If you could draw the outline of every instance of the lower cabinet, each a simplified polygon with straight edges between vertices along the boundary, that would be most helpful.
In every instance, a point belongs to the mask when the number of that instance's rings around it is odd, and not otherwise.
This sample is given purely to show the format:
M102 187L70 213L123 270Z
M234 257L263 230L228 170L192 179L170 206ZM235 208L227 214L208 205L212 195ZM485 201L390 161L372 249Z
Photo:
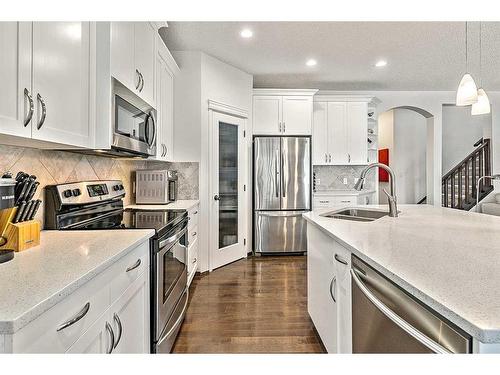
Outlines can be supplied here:
M108 322L109 318L109 312L106 312L71 346L67 353L78 354L98 354L111 353L113 342L112 332L111 327Z
M316 227L308 225L307 235L308 239L308 252L307 256L308 274L308 312L323 343L328 353L352 353L351 316L350 256L350 252Z

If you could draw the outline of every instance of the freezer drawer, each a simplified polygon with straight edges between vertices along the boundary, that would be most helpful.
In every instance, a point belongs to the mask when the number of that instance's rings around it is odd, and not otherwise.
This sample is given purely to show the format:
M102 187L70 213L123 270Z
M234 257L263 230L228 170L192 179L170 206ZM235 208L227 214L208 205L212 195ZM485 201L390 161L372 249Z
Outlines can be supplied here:
M307 239L306 222L302 215L305 211L280 211L260 212L256 211L254 216L255 240L255 252L262 253L276 253L299 252L305 252L307 249Z

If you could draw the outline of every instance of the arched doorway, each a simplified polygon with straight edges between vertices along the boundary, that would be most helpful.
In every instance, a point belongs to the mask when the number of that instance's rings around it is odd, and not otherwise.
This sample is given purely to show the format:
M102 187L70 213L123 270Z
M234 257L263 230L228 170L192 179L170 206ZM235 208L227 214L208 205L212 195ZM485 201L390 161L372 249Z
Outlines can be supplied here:
M387 149L389 156L389 164L395 173L398 203L409 204L423 203L440 205L440 194L436 194L434 183L435 179L434 146L434 116L428 111L422 108L411 106L402 105L389 108L378 115L379 141L378 149ZM385 181L379 181L379 201L385 204L385 198L382 189L387 187Z

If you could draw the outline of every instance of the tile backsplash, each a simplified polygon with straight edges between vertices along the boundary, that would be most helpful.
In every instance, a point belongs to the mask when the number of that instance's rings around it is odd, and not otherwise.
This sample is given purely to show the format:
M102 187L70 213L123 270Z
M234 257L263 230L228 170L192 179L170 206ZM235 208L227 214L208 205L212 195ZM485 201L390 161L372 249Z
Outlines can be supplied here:
M178 162L174 163L156 162L141 160L134 160L116 159L102 156L88 155L63 151L44 150L4 145L0 145L0 173L10 170L14 175L21 170L36 175L40 185L34 198L43 199L43 188L47 185L86 180L95 180L118 179L123 181L127 193L124 199L125 204L134 203L132 187L135 169L154 168L159 167L178 170L179 176L179 194L178 199L198 199L198 163L188 163ZM43 222L43 206L37 212L37 218Z
M313 170L315 178L315 191L348 190L354 189L355 179L359 178L360 174L364 167L365 166L313 166ZM371 190L375 188L375 171L369 171L367 177L364 189ZM346 180L347 184L344 184L344 179Z

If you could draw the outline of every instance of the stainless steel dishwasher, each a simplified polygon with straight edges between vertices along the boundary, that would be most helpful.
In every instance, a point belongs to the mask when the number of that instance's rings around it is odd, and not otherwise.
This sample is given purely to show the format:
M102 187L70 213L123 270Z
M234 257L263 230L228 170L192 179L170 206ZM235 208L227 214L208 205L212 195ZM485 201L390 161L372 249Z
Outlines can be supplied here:
M353 353L471 353L472 338L467 334L419 302L407 293L358 258L353 255L351 272L352 282L352 345Z

